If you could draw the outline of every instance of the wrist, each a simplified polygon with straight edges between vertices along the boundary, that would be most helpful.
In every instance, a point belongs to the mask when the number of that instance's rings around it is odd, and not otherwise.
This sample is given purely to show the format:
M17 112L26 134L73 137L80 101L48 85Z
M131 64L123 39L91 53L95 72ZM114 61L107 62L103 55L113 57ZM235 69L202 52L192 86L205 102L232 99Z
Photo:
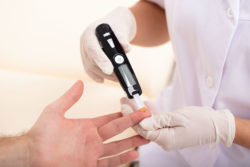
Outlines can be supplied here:
M30 167L30 153L29 140L26 135L21 135L23 136L11 137L5 137L1 139L0 140L0 163L2 167L7 166L5 167L12 166L17 166L26 167Z
M235 126L235 119L233 114L228 110L221 110L217 112L217 115L215 119L215 125L216 137L216 142L220 141L222 143L226 146L229 147L231 146L234 140L235 136L236 127Z
M31 151L32 147L31 145L31 141L28 135L29 134L24 134L26 135L21 136L21 140L20 144L23 144L23 150L24 148L23 152L24 156L24 161L26 165L24 166L27 167L31 167Z
M40 144L38 144L38 140L39 140L36 136L32 131L30 131L24 136L26 137L27 149L29 153L29 157L28 161L29 163L29 167L38 167L47 166L49 165L45 163L46 161L44 157L46 157L41 153L43 152L40 146Z

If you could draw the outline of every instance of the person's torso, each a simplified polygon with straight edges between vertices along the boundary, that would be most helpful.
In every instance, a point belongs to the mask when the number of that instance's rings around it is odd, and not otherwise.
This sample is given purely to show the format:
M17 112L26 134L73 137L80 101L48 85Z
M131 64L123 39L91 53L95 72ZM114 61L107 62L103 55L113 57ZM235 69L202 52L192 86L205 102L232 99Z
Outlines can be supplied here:
M158 102L160 108L164 111L173 111L181 107L189 105L204 106L211 106L216 109L229 109L235 116L250 119L250 94L248 91L250 80L250 0L190 0L186 1L180 0L165 0L165 6L168 25L168 29L176 58L176 71L172 86L164 90ZM227 166L249 166L250 162L249 158L250 154L249 150L238 145L233 145L230 149L223 146L217 146L221 149L209 149L209 145L205 150L204 146L182 150L180 153L190 166L213 166L211 165L220 166L224 164Z

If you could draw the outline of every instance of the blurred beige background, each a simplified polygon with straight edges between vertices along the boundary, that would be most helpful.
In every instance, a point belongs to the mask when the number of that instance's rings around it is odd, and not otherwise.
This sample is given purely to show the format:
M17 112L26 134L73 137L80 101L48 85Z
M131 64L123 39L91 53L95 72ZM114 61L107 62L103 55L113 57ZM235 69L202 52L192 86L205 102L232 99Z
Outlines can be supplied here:
M103 1L97 0L21 0L0 0L0 133L4 135L17 134L28 130L34 123L45 106L65 92L76 80L80 79L84 81L85 87L83 96L78 103L67 112L66 117L73 118L91 117L119 111L120 105L119 101L125 94L117 83L107 82L100 84L94 82L84 72L81 61L79 44L80 36L86 26L95 20L103 16L117 6L132 6L137 0L107 0ZM152 48L145 48L133 46L131 52L128 56L141 85L144 93L142 98L154 101L169 79L173 65L173 55L170 43ZM116 138L128 137L134 133L131 129Z

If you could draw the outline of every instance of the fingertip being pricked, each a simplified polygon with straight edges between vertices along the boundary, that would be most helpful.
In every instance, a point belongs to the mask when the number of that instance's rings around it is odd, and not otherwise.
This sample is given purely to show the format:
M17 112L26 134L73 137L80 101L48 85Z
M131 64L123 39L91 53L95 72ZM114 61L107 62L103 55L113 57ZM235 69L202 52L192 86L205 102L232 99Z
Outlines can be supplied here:
M139 110L138 112L144 113L143 114L143 115L145 118L150 117L152 116L151 112L147 109L145 108L143 111Z
M130 120L133 120L132 124L134 125L140 122L146 118L150 117L152 115L148 112L146 112L136 111L132 113L128 116L132 119Z

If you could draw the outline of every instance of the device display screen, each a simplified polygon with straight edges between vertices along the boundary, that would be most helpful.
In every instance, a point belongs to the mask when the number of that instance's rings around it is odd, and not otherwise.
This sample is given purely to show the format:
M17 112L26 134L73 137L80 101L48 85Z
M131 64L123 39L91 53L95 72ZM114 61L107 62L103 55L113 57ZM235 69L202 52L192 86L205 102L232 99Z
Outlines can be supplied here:
M118 67L118 68L125 82L128 87L131 86L136 85L136 83L131 72L130 71L127 65L125 64L122 65Z

